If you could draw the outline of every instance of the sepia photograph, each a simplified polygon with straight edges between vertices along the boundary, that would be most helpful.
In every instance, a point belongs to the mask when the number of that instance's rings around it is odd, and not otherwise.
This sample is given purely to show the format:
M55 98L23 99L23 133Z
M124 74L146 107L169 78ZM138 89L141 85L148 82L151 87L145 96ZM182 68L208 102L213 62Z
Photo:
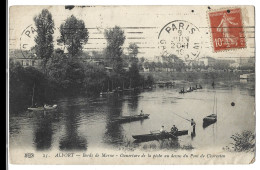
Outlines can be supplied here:
M138 164L252 164L255 160L256 143L255 90L255 6L107 6L103 5L80 6L74 5L44 6L28 5L26 6L11 6L9 10L8 100L9 158L12 164Z

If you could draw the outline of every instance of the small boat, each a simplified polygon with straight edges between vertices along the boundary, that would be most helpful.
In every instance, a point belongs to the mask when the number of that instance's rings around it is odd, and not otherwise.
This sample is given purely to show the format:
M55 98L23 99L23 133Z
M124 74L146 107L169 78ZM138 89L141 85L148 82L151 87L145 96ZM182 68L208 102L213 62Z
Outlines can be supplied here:
M144 115L140 115L128 116L122 116L115 119L113 120L120 122L128 122L141 120L149 118L149 114L142 114Z
M188 135L188 130L181 130L183 131L171 132L159 133L155 133L140 135L132 135L133 138L138 141L148 141L159 140L173 138L177 138L179 136Z
M191 88L189 88L185 91L188 92L192 92L194 90Z
M186 92L181 90L179 93L182 94L186 93Z
M52 110L57 108L57 105L56 104L52 105L46 105L46 104L42 107L43 106L38 106L36 105L38 104L34 103L34 95L35 87L35 83L34 83L32 95L32 106L28 108L28 110L33 111L41 111L48 110Z
M41 111L48 110L52 110L57 108L57 105L55 104L53 105L44 105L44 107L29 107L28 110L35 111Z
M44 109L44 107L29 107L28 110L35 111L43 111Z
M215 103L215 97L214 99L213 114L210 115L205 117L204 119L203 117L203 128L204 128L216 122L217 120L217 100ZM216 114L214 114L214 110L215 106L216 106ZM216 102L216 105L215 104Z
M104 95L113 94L115 92L111 91L107 91L109 92L100 92L100 95Z
M216 114L212 114L204 118L203 119L203 127L206 127L216 122L217 120L217 115Z
M57 108L57 105L55 104L53 105L44 105L44 109L47 110L52 110Z

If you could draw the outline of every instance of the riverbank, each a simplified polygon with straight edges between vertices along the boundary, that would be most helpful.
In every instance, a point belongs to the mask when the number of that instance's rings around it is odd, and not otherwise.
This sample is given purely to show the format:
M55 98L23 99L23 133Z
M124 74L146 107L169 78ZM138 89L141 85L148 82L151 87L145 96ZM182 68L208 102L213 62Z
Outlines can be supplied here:
M144 72L140 74L145 76L149 75L152 75L155 81L155 82L162 81L176 80L195 81L206 80L210 80L210 81L218 79L231 80L238 80L240 75L244 73L232 72L154 72L144 73Z

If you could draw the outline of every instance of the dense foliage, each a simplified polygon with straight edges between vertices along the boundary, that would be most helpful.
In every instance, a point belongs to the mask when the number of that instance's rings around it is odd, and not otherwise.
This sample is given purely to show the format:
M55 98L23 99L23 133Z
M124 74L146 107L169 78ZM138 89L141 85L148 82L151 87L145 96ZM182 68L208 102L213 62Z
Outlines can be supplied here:
M62 23L60 27L60 37L58 40L58 42L63 44L67 49L70 56L72 57L76 57L82 52L83 46L88 40L88 33L89 35L87 28L85 28L85 24L83 20L81 20L77 19L73 14L72 16L66 19L65 23Z
M46 71L46 64L53 52L54 48L53 44L54 24L52 17L52 15L47 9L43 9L41 13L37 16L34 17L35 27L36 25L37 30L37 34L35 38L35 42L36 44L34 48L38 57L42 58L43 62L43 69L45 73Z

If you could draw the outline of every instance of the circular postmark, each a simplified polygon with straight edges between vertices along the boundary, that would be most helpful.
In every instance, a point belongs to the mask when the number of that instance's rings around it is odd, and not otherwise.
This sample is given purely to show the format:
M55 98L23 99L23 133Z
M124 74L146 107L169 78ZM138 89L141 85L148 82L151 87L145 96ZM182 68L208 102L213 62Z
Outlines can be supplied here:
M37 31L33 25L32 24L30 25L24 29L24 30L21 35L20 40L20 48L21 54L22 54L24 58L28 58L32 53L31 54L31 49L35 44L34 39L37 34Z
M33 52L33 47L34 47L36 43L35 42L36 39L35 39L38 33L36 26L34 24L30 24L32 25L27 26L23 31L20 38L20 50L23 56L23 57L27 58L34 53L36 52L34 50ZM52 21L46 23L45 18L38 18L38 28L39 28L43 31L39 31L41 32L41 35L46 36L54 34L54 30L57 28L54 28L54 24Z
M201 39L201 35L198 28L192 24L186 21L180 20L177 20L170 22L163 27L159 33L158 37L159 43L158 47L160 50L162 56L176 55L178 57L186 62L198 59L202 45Z

